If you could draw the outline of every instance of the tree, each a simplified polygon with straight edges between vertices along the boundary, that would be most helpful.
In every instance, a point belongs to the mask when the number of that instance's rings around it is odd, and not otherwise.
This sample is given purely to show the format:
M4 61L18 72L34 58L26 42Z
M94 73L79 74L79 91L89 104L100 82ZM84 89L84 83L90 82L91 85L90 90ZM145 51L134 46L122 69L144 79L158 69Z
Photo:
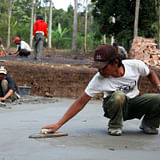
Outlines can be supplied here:
M158 18L158 24L156 24L158 27L158 47L160 50L160 0L154 0L156 1L156 5ZM156 28L157 28L157 27L156 26Z
M33 33L33 28L34 16L34 12L35 0L32 0L32 5L31 14L31 18L30 31L30 46L32 47Z
M87 15L88 9L88 0L84 0L86 1L86 5L85 18L85 26L84 39L84 50L86 53L87 48L86 50L87 37L87 19L88 13Z
M8 30L8 1L5 0L1 0L0 7L0 32L1 30L0 34L1 32L0 37L2 40L4 45L8 44L5 42L7 42Z
M139 14L139 20L140 18L138 30L139 35L147 38L152 38L156 35L157 35L156 31L153 25L156 21L157 22L158 17L157 15L156 4L154 0L145 0L141 1L141 2Z
M31 12L30 8L33 6L31 6L32 4L32 0L13 0L13 6L12 10L13 14L12 14L15 18L17 23L25 25L23 24L29 24L30 22Z
M52 0L50 0L50 4L49 15L49 24L48 37L48 47L51 48L51 37L52 33L51 35L52 31Z
M77 16L78 4L78 0L74 0L74 7L75 5L74 12L74 20L73 25L74 29L73 27L73 33L72 46L72 51L76 51L77 49Z
M10 38L11 28L11 24L10 26L11 22L11 18L12 8L12 0L8 0L8 35L7 44L7 48L11 47L10 46Z
M138 22L139 12L140 0L136 0L135 14L134 28L134 39L138 34Z
M121 45L125 46L125 47L128 51L133 40L134 23L135 15L135 11L136 1L134 0L124 1L126 0L103 0L99 1L97 0L93 0L91 1L96 3L94 8L93 13L95 19L98 23L100 27L101 34L106 34L107 38L108 37L114 34L115 40L119 42ZM142 36L147 38L150 37L154 37L156 31L154 30L153 25L153 24L156 20L157 15L156 17L155 1L153 0L145 0L141 1L141 6L139 9L139 18L140 20L138 26L138 30L139 36ZM115 17L116 20L114 24L112 23L111 18L111 17Z
M158 47L160 50L160 3L159 1L158 8Z
M32 4L32 0L12 0L13 4L12 11L12 19L11 23L12 25L11 31L12 29L12 38L16 36L20 37L20 38L25 40L26 42L30 43L30 41L31 35L30 37L31 31L31 12Z

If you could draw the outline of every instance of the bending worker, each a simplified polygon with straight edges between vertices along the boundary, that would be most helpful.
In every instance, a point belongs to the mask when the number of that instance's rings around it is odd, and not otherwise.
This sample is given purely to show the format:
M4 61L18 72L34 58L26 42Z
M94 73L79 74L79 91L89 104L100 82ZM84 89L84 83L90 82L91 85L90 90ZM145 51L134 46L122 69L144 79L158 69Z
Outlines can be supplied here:
M19 98L17 85L16 84L12 77L11 77L7 74L7 70L3 67L5 66L1 66L0 69L0 102L5 102L6 100L13 101L14 101Z
M43 46L44 40L44 35L46 38L46 43L47 41L47 24L43 19L43 17L39 15L38 17L37 15L37 19L34 25L33 33L34 37L34 50L35 58L33 59L38 60L41 58L41 54Z
M160 94L146 94L140 95L140 92L138 88L138 81L141 76L146 76L155 87L160 91L160 81L158 77L154 71L148 68L148 66L143 62L139 60L130 59L122 60L120 59L116 49L112 45L106 44L102 45L98 45L95 51L93 64L91 66L98 69L98 71L89 83L85 90L82 94L70 107L66 112L62 118L55 124L52 124L42 127L48 129L48 133L55 132L63 125L74 116L83 109L90 99L100 93L104 93L103 104L104 116L110 119L108 125L108 134L118 136L122 134L123 122L135 118L140 119L143 117L140 127L144 133L149 134L158 134L158 130L160 122Z
M31 49L29 45L24 41L22 41L19 37L15 37L14 41L17 47L16 51L12 53L9 53L10 55L15 54L18 56L23 57L28 57L31 53Z

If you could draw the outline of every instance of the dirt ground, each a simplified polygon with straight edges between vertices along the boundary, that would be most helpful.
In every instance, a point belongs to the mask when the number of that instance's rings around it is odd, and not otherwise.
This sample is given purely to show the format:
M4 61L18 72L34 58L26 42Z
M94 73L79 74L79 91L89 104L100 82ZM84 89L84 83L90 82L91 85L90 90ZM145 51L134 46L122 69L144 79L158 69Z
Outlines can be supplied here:
M16 63L33 63L33 65L46 63L49 64L74 64L72 65L90 64L92 59L93 59L93 53L77 53L73 52L70 50L57 50L53 48L51 49L47 48L43 48L42 56L40 61L35 61L34 58L34 52L32 51L30 56L27 58L22 58L18 56L14 55L9 55L1 57L0 58L1 61L5 60L6 62L8 59L9 63L15 62L12 64L16 65ZM7 50L8 53L16 50L14 49L16 48L11 48Z
M92 63L93 53L75 53L70 50L58 50L54 49L43 48L42 57L41 55L41 60L34 60L34 54L32 50L31 55L26 58L14 55L0 56L0 64L6 67L9 73L15 80L18 86L26 85L31 87L31 95L45 96L60 97L78 97L81 92L86 84L88 84L89 77L92 73L91 72L95 69L88 68L88 65ZM16 50L15 47L7 50L8 53ZM82 85L79 86L79 79L83 80ZM66 86L66 89L62 88L62 84ZM84 78L83 74L88 74ZM74 75L74 79L70 78ZM64 78L66 75L68 79Z

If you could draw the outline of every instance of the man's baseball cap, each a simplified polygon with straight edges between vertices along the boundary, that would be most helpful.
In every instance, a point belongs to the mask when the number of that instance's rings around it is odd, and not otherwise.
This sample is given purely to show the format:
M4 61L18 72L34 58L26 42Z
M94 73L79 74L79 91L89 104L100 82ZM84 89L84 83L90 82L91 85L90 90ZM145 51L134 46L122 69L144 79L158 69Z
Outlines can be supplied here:
M118 44L119 43L115 42L113 44L114 47L118 46Z
M43 16L42 15L38 15L36 19L38 20L39 19L43 20Z
M22 40L18 37L15 37L14 42Z
M108 44L102 44L100 45L99 45L96 47L94 57L94 61L90 67L101 69L105 67L109 62L110 61L118 57L118 55L117 51L112 45Z
M0 66L0 74L5 74L6 76L7 72L7 70L3 67L5 66Z

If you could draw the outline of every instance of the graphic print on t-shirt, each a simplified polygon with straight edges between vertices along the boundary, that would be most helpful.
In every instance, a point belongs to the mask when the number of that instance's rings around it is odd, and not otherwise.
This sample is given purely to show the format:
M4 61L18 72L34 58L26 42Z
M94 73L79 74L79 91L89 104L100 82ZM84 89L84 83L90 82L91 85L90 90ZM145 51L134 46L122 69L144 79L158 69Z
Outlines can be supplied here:
M135 81L130 81L128 84L124 84L118 87L117 90L118 91L120 91L126 94L133 90L136 85L136 81L134 80Z

